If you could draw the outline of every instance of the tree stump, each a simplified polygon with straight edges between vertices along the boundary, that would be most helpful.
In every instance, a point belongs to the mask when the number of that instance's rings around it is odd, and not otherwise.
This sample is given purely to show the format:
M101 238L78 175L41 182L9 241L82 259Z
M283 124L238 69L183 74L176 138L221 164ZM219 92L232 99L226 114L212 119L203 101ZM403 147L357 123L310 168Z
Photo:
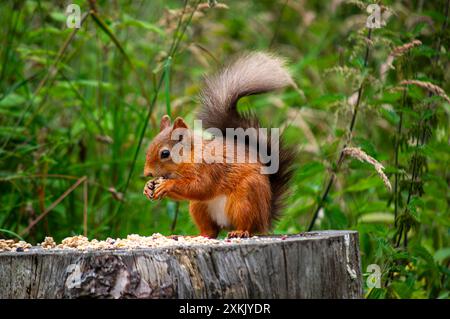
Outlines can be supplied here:
M87 251L56 249L47 250L39 247L34 247L24 252L0 252L0 298L362 298L362 284L357 231L319 231L290 236L277 237L272 240L250 239L227 245L212 246L208 245L180 246L126 250L93 250Z

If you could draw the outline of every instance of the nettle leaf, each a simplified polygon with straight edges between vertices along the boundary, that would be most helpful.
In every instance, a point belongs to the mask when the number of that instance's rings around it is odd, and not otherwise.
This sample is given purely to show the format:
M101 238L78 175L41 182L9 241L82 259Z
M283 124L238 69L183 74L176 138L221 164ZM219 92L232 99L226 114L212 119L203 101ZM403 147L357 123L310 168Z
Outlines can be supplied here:
M358 222L367 223L382 223L393 224L394 220L394 216L392 213L388 213L378 212L377 213L373 213L365 214L358 219Z
M366 296L366 298L373 299L382 299L386 298L387 290L384 288L372 288L368 293Z
M375 245L375 251L374 255L379 259L385 257L394 256L395 252L395 251L389 242L384 238L379 237L375 237L374 239Z
M408 261L411 259L409 253L406 251L400 251L396 250L390 245L389 244L389 249L391 249L391 253L390 255L394 260L403 262ZM397 269L403 266L396 266L396 270Z
M405 108L401 111L405 114L403 115L410 117L413 122L412 122L408 125L411 126L412 124L416 124L420 119L421 118L421 114L415 110L414 110L410 108Z
M338 154L338 148L340 144L340 141L337 139L330 143L325 143L322 145L321 146L321 153L322 158L325 158L330 160L334 163L335 162L335 158Z
M426 98L426 96L423 89L418 87L414 85L409 85L408 88L408 96L414 99L419 100Z
M316 185L311 185L304 183L303 183L298 187L294 188L294 191L296 191L298 195L296 196L301 197L305 197L309 196L316 197L318 193L319 189L320 188Z
M422 44L422 45L415 48L411 51L413 57L425 57L430 58L436 55L438 52L429 46L424 44Z
M125 14L123 20L121 24L127 26L133 26L157 33L159 35L163 37L165 36L165 32L162 29L155 25L142 20L139 20L134 18L127 14Z
M305 200L304 199L296 201L294 204L292 204L290 209L288 210L287 215L292 218L295 218L300 216L308 212L309 212L315 207L316 203L315 201L309 199Z
M450 260L450 247L446 247L441 249L440 249L435 252L433 258L434 259L436 263L444 263Z
M415 220L415 221L419 222L421 221L419 213L417 209L418 207L422 209L424 208L424 202L422 198L415 196L413 196L408 206L408 210L412 216Z
M26 98L20 95L15 93L11 93L0 99L0 107L10 107L19 106L25 103L27 100Z
M54 35L58 36L64 33L65 29L57 28L52 26L48 26L46 27L37 29L29 32L28 35L29 39L31 40L35 40L38 38L43 37L47 37L50 35Z
M398 297L402 299L406 299L410 298L414 288L414 282L410 281L411 280L407 280L402 282L400 281L393 282L390 288L394 290L397 295L398 293Z
M344 100L346 97L346 95L338 93L336 94L326 94L318 98L314 99L315 100L311 102L311 106L319 108L320 107L325 107L333 103Z
M348 224L348 220L346 215L341 211L339 207L333 205L328 207L328 209L325 209L325 218L327 222L328 220L329 226L328 228L334 229L337 228L343 228L347 226Z
M10 136L10 137L22 139L24 137L23 134L24 133L26 129L24 127L6 126L0 126L0 136Z
M386 209L387 205L385 201L380 201L382 200L374 201L376 200L368 202L367 201L363 201L363 203L357 203L358 205L358 213L362 214L367 213L371 213L383 211Z
M316 175L323 172L325 170L325 166L322 163L318 162L312 162L304 165L299 168L295 176L296 181L301 181Z
M396 173L402 176L407 176L407 172L403 168L399 167L398 169L394 166L386 165L384 171L385 173L389 175L390 174L396 174Z
M389 121L389 123L393 125L397 125L399 121L400 117L399 116L395 110L391 108L387 108L384 104L382 108L381 106L378 110L382 117L388 121Z
M66 15L61 11L54 11L50 13L50 16L54 21L59 22L63 22L65 23L67 19Z
M382 184L382 182L378 176L374 176L368 178L357 181L356 183L346 188L345 187L345 192L358 192L378 187Z
M67 89L71 89L71 85L73 85L77 87L86 87L99 88L99 87L106 90L113 90L113 85L109 82L101 81L86 79L81 79L79 80L73 80L69 83L65 81L58 81L56 85L57 87Z
M376 158L378 157L378 155L376 151L376 148L372 141L368 139L361 137L355 137L354 139L354 143L367 153Z
M413 38L414 38L421 34L422 30L429 25L425 22L418 22L420 23L416 24L411 32L412 36L413 34Z
M382 96L377 99L374 100L374 104L384 104L389 103L387 104L392 104L396 102L401 101L403 94L402 92L396 91L392 91L384 90Z
M416 244L412 246L412 253L416 256L424 260L430 267L435 268L436 268L437 271L436 265L437 266L432 255L429 253L427 249L419 244Z

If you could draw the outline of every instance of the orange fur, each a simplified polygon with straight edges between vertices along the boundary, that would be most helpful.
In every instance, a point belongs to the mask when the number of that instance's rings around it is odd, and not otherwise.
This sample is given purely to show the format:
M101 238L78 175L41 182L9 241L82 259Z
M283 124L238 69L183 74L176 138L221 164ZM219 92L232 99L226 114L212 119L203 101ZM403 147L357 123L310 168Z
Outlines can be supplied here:
M208 212L207 207L204 202L200 201L191 201L189 207L191 216L196 224L200 231L200 235L211 238L216 238L220 229L214 221L210 217Z
M209 216L206 202L218 196L225 195L227 199L225 213L230 223L229 230L237 230L251 234L258 233L266 233L270 228L270 209L271 191L268 176L260 174L261 163L198 163L190 162L177 164L171 161L163 161L159 159L160 150L171 143L170 134L175 127L166 127L162 124L162 130L148 149L145 169L145 175L163 176L167 177L154 192L154 199L159 199L167 196L175 200L190 200L190 212L202 236L216 237L221 227ZM224 147L223 156L227 156L226 147ZM203 143L212 143L210 140Z
M279 148L279 170L269 176L261 174L262 163L237 163L236 158L240 151L249 156L250 145L237 144L235 158L230 158L225 144L223 150L223 163L211 163L210 159L217 154L209 154L205 150L217 149L218 144L228 140L217 136L211 140L202 140L201 147L203 162L195 163L193 151L189 161L175 164L171 157L162 156L178 142L171 139L172 132L178 128L188 128L183 118L177 118L172 125L167 114L161 120L159 133L152 142L147 152L144 172L145 176L164 177L157 187L150 182L152 190L144 188L144 194L151 199L167 197L177 200L190 200L190 212L201 234L210 237L216 237L221 227L231 229L230 237L241 237L256 233L265 233L269 231L273 220L278 218L292 173L291 168L295 152L281 144ZM244 96L268 92L295 84L284 64L284 60L273 55L261 52L253 52L242 56L213 76L207 77L200 95L203 106L198 117L202 122L204 129L214 128L219 130L224 137L227 128L258 128L259 124L256 118L251 116L241 116L236 108L238 100ZM198 146L191 144L191 150L199 150ZM262 143L270 147L268 137ZM192 137L195 132L189 131Z

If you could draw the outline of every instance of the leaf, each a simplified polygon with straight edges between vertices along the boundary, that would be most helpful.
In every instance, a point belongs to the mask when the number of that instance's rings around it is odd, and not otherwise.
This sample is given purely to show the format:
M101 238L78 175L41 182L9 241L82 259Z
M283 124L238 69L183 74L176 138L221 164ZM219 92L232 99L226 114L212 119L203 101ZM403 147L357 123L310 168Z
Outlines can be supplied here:
M436 263L443 263L449 259L450 259L450 247L446 247L438 250L435 252L433 257Z
M324 171L324 166L322 163L318 162L313 162L305 164L298 169L298 173L296 173L295 178L298 181L302 181Z
M376 212L377 213L372 213L366 214L362 216L358 219L358 222L369 223L385 223L392 224L394 221L394 215L390 213Z
M423 28L427 26L428 24L424 22L418 22L420 23L416 24L411 33L416 37L422 32Z
M0 136L8 136L18 138L23 138L23 134L25 130L25 128L24 127L6 126L0 126Z
M22 110L20 109L15 109L17 110L5 108L0 108L0 115L7 117L16 118L20 118L22 114Z
M7 95L2 99L0 101L0 107L11 107L21 105L25 103L27 99L22 96L15 93L12 93Z
M79 80L72 80L71 83L76 85L77 86L91 87L96 88L101 87L102 89L111 90L113 89L113 85L109 82L101 81L86 79L81 79ZM58 82L57 86L63 88L67 89L71 89L71 84L66 81L60 81L62 82Z
M58 36L64 33L70 31L67 29L62 29L51 26L47 26L49 27L43 27L31 32L29 32L28 36L30 39L37 40L33 38L37 38L42 37L47 37L51 35L55 35Z
M386 297L386 293L387 293L386 289L382 288L372 288L368 293L366 296L366 298L373 299L385 299Z
M436 266L433 257L426 248L418 244L417 244L412 247L412 252L417 256L423 259L428 265L433 267L434 268Z
M381 200L377 201L373 200L369 202L365 201L358 203L358 211L362 216L363 214L376 213L383 212L386 208L386 202Z
M13 236L19 239L20 240L25 241L21 236L14 232L9 230L0 228L0 232L2 232Z
M367 139L360 137L356 137L354 138L355 144L359 147L364 151L374 157L377 158L379 157L376 151L376 147L374 146L373 142Z
M330 225L326 227L328 228L335 229L341 229L345 227L348 223L348 220L346 215L342 212L338 206L331 206L324 210L324 221L328 221Z
M400 117L399 116L395 111L395 110L384 108L386 107L382 107L378 109L380 110L379 111L383 117L384 118L389 121L392 125L397 125L399 121Z
M314 107L326 106L329 104L345 99L346 96L343 94L328 94L326 95L322 95L324 96L315 99L311 104Z
M58 22L65 22L67 19L66 15L60 11L54 11L50 13L50 17L54 20Z
M125 13L124 18L122 24L125 25L134 26L148 30L158 34L163 37L165 36L165 32L160 28L155 25L141 20L136 19L126 14Z
M430 58L436 55L438 52L432 48L426 45L422 45L414 49L412 52L413 57L414 56L421 56L425 57Z
M345 189L346 192L357 192L362 191L380 186L382 183L378 176L374 176L364 179L363 179L353 185L350 186Z

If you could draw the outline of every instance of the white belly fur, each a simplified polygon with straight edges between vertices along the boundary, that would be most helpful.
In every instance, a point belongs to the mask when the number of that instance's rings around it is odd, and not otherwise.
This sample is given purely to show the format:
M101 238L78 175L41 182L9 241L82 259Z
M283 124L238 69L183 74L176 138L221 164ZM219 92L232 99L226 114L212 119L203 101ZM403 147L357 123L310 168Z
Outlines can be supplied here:
M216 197L207 203L208 207L208 211L212 219L221 227L226 227L230 226L229 221L225 212L225 208L227 200L227 197L224 195L223 195Z

